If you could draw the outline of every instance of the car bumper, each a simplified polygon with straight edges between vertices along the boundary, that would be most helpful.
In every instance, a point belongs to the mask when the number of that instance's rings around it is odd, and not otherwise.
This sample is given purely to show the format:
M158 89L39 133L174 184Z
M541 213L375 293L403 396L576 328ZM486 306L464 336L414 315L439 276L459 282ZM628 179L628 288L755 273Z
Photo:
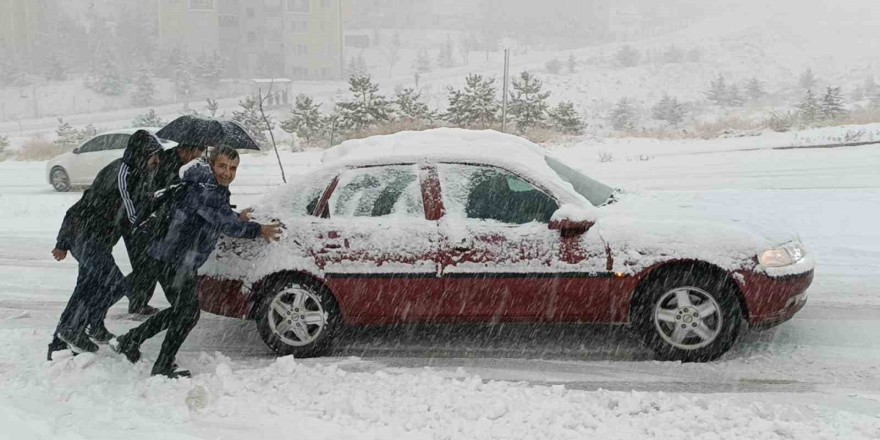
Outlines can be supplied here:
M242 281L221 279L205 276L200 276L198 282L198 293L201 310L217 315L242 319L248 319L251 315L253 300L252 295L244 292L244 286Z
M744 294L749 314L748 318L750 326L754 328L766 328L780 324L792 318L806 303L808 294L807 290L812 282L814 274L813 270L798 274L775 277L759 273L744 274L740 282L740 286Z

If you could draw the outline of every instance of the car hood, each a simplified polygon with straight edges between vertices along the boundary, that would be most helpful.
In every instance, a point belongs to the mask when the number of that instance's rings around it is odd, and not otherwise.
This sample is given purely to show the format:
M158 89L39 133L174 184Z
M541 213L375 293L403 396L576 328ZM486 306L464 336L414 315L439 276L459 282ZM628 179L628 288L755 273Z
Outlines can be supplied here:
M699 194L661 192L657 193L624 193L616 195L617 202L602 208L602 213L596 225L596 230L608 245L614 259L615 272L633 273L658 262L674 259L695 259L710 262L728 270L750 269L754 267L756 256L766 250L797 239L797 235L789 231L736 214L739 209L718 203L709 203L700 199Z

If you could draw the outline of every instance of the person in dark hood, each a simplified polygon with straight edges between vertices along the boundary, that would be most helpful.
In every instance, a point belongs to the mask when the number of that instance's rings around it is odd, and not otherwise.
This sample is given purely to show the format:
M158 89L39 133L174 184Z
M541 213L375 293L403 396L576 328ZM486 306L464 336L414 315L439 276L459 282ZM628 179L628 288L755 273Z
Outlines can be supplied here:
M112 249L119 240L135 210L135 202L144 198L143 192L152 172L158 167L161 145L157 138L145 130L138 130L130 138L123 157L111 163L99 172L92 185L66 213L52 255L58 261L64 260L69 251L80 264L76 287L59 320L53 340L49 345L48 357L51 361L52 352L68 348L78 353L95 351L99 348L90 338L105 343L113 337L102 323L112 300L120 298L130 290L112 256Z
M151 315L159 311L148 304L155 290L157 280L149 267L149 258L148 254L149 238L138 234L134 234L132 228L126 228L123 232L123 238L129 258L132 264L132 272L125 277L130 286L129 301L129 314ZM181 166L203 155L206 150L206 146L191 144L180 144L174 148L158 152L160 163L152 180L151 189L153 191L168 187L180 181L178 174ZM139 207L150 204L150 200L145 200ZM129 221L135 223L135 217L130 215Z
M167 328L167 333L151 374L174 378L190 376L188 371L176 369L175 357L180 347L199 319L200 310L197 292L197 272L214 249L221 235L240 238L277 240L282 232L280 223L262 225L234 212L230 204L229 186L235 178L239 162L238 151L228 147L218 147L212 153L208 162L196 160L181 168L180 175L187 188L182 196L173 202L169 227L164 235L153 239L149 248L149 255L153 259L155 273L171 306L152 316L142 324L110 342L112 350L125 355L132 363L140 359L140 344Z

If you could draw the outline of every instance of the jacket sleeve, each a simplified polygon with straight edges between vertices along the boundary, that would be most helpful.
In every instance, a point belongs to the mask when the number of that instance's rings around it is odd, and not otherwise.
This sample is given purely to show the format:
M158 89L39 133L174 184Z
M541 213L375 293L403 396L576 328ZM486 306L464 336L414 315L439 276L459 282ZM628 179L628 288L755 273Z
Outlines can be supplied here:
M260 236L261 229L261 225L255 222L249 221L242 221L239 217L232 209L223 197L214 194L209 190L204 190L206 191L203 195L203 203L200 203L197 212L208 224L217 229L223 234L232 237L253 239Z
M76 217L79 204L78 203L69 208L66 213L56 239L55 248L65 251L69 251L71 249L74 239L74 217Z
M137 212L131 194L130 172L128 167L125 163L121 163L117 176L117 188L122 200L122 203L124 207L129 224L134 225L137 218Z

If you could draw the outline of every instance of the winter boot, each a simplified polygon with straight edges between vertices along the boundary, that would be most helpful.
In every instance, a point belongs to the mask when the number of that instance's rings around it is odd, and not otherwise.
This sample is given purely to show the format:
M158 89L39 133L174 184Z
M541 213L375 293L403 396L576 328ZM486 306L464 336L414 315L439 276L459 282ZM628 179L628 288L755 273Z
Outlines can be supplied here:
M119 337L111 339L109 343L110 348L115 352L123 355L132 363L137 363L141 356L138 345L128 340L125 334Z
M57 333L57 338L64 342L74 353L97 352L99 347L88 338L84 332L78 332L67 330L62 330Z
M91 340L97 344L106 344L115 337L104 325L102 322L101 324L93 326L91 325L86 328L86 334Z
M66 350L69 348L67 344L61 340L60 340L56 334L48 345L47 361L52 361L52 357L54 352Z
M188 370L177 369L176 363L169 367L164 366L154 365L154 366L151 372L152 376L160 375L165 376L172 379L185 378L191 377L190 371Z

